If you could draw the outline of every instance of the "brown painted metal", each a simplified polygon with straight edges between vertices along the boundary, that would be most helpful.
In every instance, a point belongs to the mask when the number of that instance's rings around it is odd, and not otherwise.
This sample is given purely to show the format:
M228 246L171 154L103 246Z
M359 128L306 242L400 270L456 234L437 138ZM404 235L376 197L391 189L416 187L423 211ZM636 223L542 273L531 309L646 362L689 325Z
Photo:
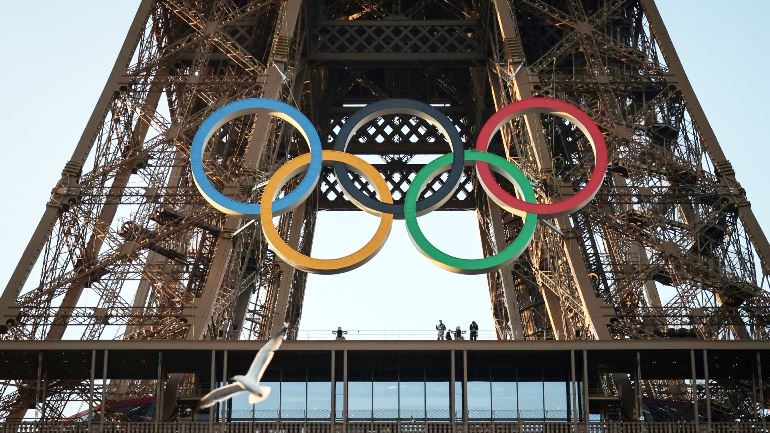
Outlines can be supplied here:
M94 142L94 138L98 132L101 124L115 93L119 88L120 80L139 41L139 37L152 7L154 0L143 0L140 5L130 27L107 82L69 161L62 173L62 178L52 192L52 199L46 206L45 211L19 261L0 299L0 318L15 317L15 311L12 311L14 301L22 289L35 263L38 259L46 240L51 234L59 212L60 204L57 196L61 194L59 188L66 188L75 184Z
M204 203L190 179L187 160L191 138L204 118L229 101L257 95L284 100L309 113L328 146L335 136L334 130L358 105L389 97L408 97L442 105L472 147L476 132L492 111L508 102L531 96L549 96L571 101L593 117L605 133L612 158L605 184L586 210L540 227L532 247L513 265L487 277L497 337L511 342L337 342L339 350L388 350L399 346L414 350L504 350L510 346L534 350L584 350L575 339L598 339L597 347L612 347L616 340L687 338L692 340L627 343L634 347L732 348L726 339L756 340L758 350L768 338L770 247L695 95L652 0L620 0L599 2L520 0L416 2L369 1L369 6L329 0L216 1L144 0L139 9L100 99L0 300L0 350L16 350L18 343L57 351L83 344L91 348L191 348L203 339L214 348L241 347L233 338L262 339L286 320L293 339L300 324L307 275L287 267L266 249L257 224L223 216ZM290 129L263 116L231 122L209 146L205 167L216 184L241 199L257 201L260 185L275 168L305 149ZM545 117L530 115L503 128L497 151L521 166L544 201L571 194L589 154L579 135ZM446 151L446 142L428 126L394 114L360 129L358 153L383 154L384 164L377 165L396 193L409 186L402 179L422 166L410 162L414 155ZM491 253L517 233L517 219L490 204L470 177L447 206L454 210L477 210L484 252ZM317 210L350 208L327 175L312 202L281 219L279 229L300 250L310 253ZM36 395L14 392L18 381L0 382L0 416L20 417ZM46 382L39 408L54 418L77 386ZM187 374L167 378L160 413L168 417L176 403L175 388L193 383ZM114 381L103 393L144 396L148 384ZM35 341L62 338L66 331L85 340L106 338L105 329L116 329L119 342ZM288 342L287 347L324 351L328 342ZM36 263L41 269L39 282L26 282ZM422 130L418 144L395 147ZM667 300L658 289L664 285L677 294ZM530 340L561 339L555 347ZM669 389L685 390L687 383L668 383ZM385 47L369 37L378 30ZM388 40L406 28L410 36ZM384 142L376 136L400 131Z

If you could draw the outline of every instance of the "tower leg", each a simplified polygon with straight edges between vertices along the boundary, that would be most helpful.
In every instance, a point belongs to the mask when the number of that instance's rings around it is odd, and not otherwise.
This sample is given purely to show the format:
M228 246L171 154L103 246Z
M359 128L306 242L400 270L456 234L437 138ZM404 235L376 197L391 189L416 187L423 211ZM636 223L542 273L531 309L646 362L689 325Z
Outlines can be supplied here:
M291 266L281 261L281 278L277 293L275 307L273 310L272 319L270 326L270 335L273 335L280 330L286 320L287 310L292 283L296 270ZM306 206L304 201L303 204L298 207L293 211L289 232L288 244L294 248L298 247L303 229L304 218Z
M520 311L520 307L518 303L512 273L512 264L497 271L501 278L504 293L512 337L515 340L524 340L524 335ZM506 241L502 225L502 214L500 209L492 200L488 199L489 216L491 221L496 245L498 250L504 245L506 245Z
M195 325L190 328L187 335L187 339L200 340L205 333L215 300L224 278L232 247L232 239L220 235L212 262L211 269L208 274L202 295L188 311L194 318L193 322ZM258 167L261 162L264 145L268 140L270 128L270 116L260 114L257 118L244 158L244 167ZM293 36L302 0L287 0L279 33L276 40L288 44ZM266 72L266 78L262 98L279 99L283 86L283 62L276 61ZM225 226L232 231L236 230L242 220L238 217L228 217Z
M77 185L81 170L94 143L95 139L115 94L118 90L124 73L139 42L141 33L155 2L151 0L142 0L136 13L106 84L70 159L62 173L62 177L52 194L52 200L48 204L33 234L0 298L0 326L4 325L7 318L15 318L18 312L14 309L15 301L26 283L27 279L56 223L59 212L59 204L57 200L60 188L66 189Z
M125 193L134 168L133 164L125 163L118 170L110 187L106 204L102 207L90 238L88 242L84 259L84 264L96 257L103 246L104 241L117 212L121 198ZM135 126L130 137L131 142L124 144L127 159L134 158L142 146L138 143L143 143L149 130L148 119L154 117L165 83L164 71L161 71L152 83L141 113L140 119ZM79 301L83 291L89 282L87 277L71 285L67 291L54 317L52 324L46 337L47 340L61 340L66 330L68 321L73 309Z

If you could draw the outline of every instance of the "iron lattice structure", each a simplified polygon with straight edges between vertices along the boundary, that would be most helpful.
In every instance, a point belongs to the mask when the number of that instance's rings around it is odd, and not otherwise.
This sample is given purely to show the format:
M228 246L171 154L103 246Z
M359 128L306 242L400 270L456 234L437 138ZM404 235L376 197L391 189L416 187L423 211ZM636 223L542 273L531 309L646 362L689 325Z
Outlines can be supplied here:
M300 323L306 275L282 264L267 248L257 224L220 214L203 201L193 183L187 164L191 139L203 119L225 103L247 97L275 98L296 105L311 117L329 148L342 122L362 104L397 96L437 105L456 123L469 149L481 125L497 108L516 100L539 95L567 100L587 112L603 130L612 156L606 180L597 198L582 211L541 226L531 247L517 263L487 277L498 339L768 339L770 247L693 91L652 0L449 0L445 2L384 0L143 0L95 109L0 300L0 340L123 339L262 339L286 319L294 336ZM552 116L527 115L506 125L490 148L520 165L535 184L540 201L552 201L571 194L584 183L593 163L590 147L578 129ZM303 140L280 120L248 115L227 124L214 136L205 157L207 174L226 193L254 202L271 171L306 148ZM402 200L410 178L421 166L413 156L447 152L447 142L430 123L397 113L374 120L356 132L349 151L383 156L378 168L391 185L396 201ZM487 200L467 175L446 210L476 210L485 253L492 254L515 235L520 221ZM351 209L329 169L309 202L281 218L279 227L290 243L309 253L317 211ZM36 402L21 380L3 382L0 413L14 420L35 404L46 406L45 417L56 418L86 389L79 383L62 381L47 386L48 402ZM110 395L144 395L155 386L147 383L112 383ZM184 376L168 381L184 390Z

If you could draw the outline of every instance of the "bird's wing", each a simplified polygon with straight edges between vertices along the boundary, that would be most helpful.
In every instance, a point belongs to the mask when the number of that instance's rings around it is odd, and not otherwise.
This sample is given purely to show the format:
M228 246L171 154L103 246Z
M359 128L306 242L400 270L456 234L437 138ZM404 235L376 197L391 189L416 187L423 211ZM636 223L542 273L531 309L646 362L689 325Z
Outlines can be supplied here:
M233 383L213 390L209 393L202 397L199 403L199 408L204 409L210 407L221 401L232 397L239 392L245 391L245 387L237 383Z
M274 355L274 352L279 349L279 348L283 342L283 337L287 328L285 323L284 327L271 338L258 352L247 373L247 376L254 378L259 383L262 377Z

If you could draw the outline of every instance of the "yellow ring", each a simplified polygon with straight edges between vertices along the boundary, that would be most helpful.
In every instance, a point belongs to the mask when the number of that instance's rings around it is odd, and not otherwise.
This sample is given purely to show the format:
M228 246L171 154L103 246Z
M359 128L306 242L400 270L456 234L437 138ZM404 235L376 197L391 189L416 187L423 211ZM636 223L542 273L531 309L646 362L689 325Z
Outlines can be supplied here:
M310 257L299 252L284 241L273 223L272 206L273 201L282 187L294 176L310 163L311 155L306 153L289 161L278 169L270 179L264 189L260 204L261 208L260 220L266 240L274 252L289 265L309 273L326 274L342 273L356 268L366 263L382 248L391 230L394 216L389 213L383 214L372 209L364 207L360 202L352 201L359 208L380 217L380 223L372 239L361 248L353 253L343 257L331 259L323 259ZM387 184L374 167L362 159L345 152L330 150L323 150L322 155L322 161L334 161L343 163L368 180L374 187L381 201L389 204L394 202Z

